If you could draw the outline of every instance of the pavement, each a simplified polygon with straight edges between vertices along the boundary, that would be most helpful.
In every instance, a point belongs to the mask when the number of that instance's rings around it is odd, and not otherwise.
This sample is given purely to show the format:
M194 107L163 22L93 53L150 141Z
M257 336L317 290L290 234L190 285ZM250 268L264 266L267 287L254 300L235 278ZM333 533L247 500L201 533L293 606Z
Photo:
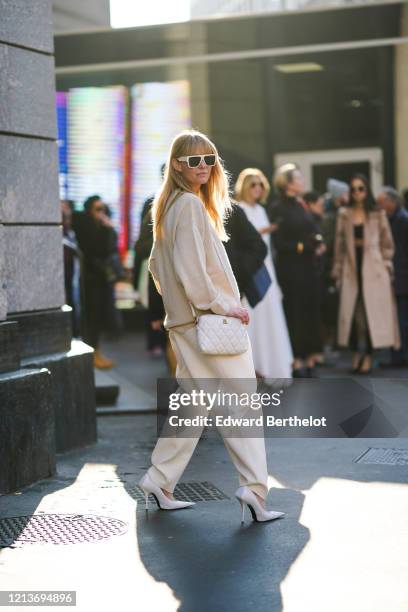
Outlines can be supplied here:
M213 483L224 495L224 499L198 502L193 508L171 512L159 511L152 502L147 516L135 485L149 465L150 455L156 439L156 417L154 413L127 413L98 415L98 444L58 455L57 474L13 494L0 496L0 518L45 514L107 517L122 522L121 533L95 541L61 544L16 542L0 550L0 582L2 590L76 590L76 609L85 612L112 610L122 611L245 612L252 610L272 612L408 612L408 465L357 462L369 448L398 449L402 456L408 454L408 439L266 439L269 476L268 508L286 511L285 518L267 524L253 523L248 513L244 526L240 522L240 506L233 496L239 481L222 440L215 431L206 430L180 482ZM158 371L166 372L164 362L146 360L143 350L133 353L134 361L129 363L130 345L135 346L130 338L118 341L122 344L119 373L144 393L152 394ZM27 609L9 605L5 610ZM58 532L64 535L63 523Z
M129 332L113 340L105 341L103 345L103 352L117 363L117 367L111 370L95 370L95 382L98 387L119 385L120 390L117 402L97 406L97 414L109 414L151 412L156 410L157 379L168 377L167 367L164 358L151 357L146 351L144 334L139 332Z

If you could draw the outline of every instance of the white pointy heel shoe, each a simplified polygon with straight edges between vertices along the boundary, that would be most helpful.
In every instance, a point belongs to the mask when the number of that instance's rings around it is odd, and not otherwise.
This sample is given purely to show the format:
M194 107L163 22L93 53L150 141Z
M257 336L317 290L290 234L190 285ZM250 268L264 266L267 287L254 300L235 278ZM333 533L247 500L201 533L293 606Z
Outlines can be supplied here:
M149 508L148 499L149 494L152 494L160 510L173 510L191 507L196 504L193 502L173 500L165 495L160 487L154 483L147 473L146 473L138 483L145 495L146 512Z
M264 522L274 520L283 517L286 513L278 511L267 510L261 505L253 491L247 486L239 487L235 493L235 496L241 504L242 513L241 514L241 523L244 523L245 513L245 505L247 505L255 522Z

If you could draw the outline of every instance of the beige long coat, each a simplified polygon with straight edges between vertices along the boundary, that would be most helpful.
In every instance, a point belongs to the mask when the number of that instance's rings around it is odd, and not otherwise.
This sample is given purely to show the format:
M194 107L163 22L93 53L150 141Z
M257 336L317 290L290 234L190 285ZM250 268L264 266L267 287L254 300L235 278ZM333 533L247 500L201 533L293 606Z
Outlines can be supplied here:
M393 267L394 244L390 227L384 210L370 212L364 223L364 240L362 270L363 295L369 329L373 346L375 348L394 346L397 349L400 345L398 322L392 283ZM338 344L343 347L348 345L352 322L358 291L358 281L355 252L354 232L352 214L352 210L348 208L341 208L338 213L336 227L334 258L332 273L340 290L340 298L338 322Z
M193 322L197 313L211 311L225 316L231 307L240 305L240 296L237 284L224 247L211 223L203 202L193 193L183 192L175 200L176 192L169 197L163 221L163 238L154 242L148 265L157 289L162 296L166 314L164 325L167 329Z
M226 251L212 224L202 201L194 194L188 192L180 194L172 205L173 196L170 196L163 222L163 238L154 242L149 261L149 268L157 289L162 296L166 314L163 324L167 330L177 359L176 378L194 378L201 379L214 377L256 379L251 348L239 355L217 356L204 354L199 351L195 321L195 316L208 311L225 316L233 306L240 306L240 293Z

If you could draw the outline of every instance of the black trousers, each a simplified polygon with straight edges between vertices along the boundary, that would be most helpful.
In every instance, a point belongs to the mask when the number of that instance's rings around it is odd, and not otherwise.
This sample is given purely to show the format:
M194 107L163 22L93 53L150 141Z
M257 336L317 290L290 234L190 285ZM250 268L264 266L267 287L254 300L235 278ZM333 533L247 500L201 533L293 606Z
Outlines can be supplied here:
M353 352L359 352L363 345L363 351L367 354L371 355L373 353L373 349L364 303L362 296L359 296L357 302L355 311L352 322L349 346Z
M355 352L359 351L361 345L364 345L363 351L367 354L371 355L373 352L373 348L371 339L363 293L362 263L363 261L363 246L356 246L356 259L358 282L358 294L355 309L353 315L352 324L350 334L350 348Z
M84 341L95 349L99 347L100 336L104 325L106 309L107 283L103 278L87 273L84 278L84 299L85 297L83 324L83 337Z

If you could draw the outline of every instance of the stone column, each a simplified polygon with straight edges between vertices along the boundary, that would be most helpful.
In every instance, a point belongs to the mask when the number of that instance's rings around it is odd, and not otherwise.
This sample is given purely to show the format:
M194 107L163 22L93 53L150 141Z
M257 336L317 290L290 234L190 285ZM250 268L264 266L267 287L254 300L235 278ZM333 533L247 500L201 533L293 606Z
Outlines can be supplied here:
M55 451L94 441L96 437L93 383L92 350L82 343L71 347L70 310L65 308L61 217L58 192L58 166L51 0L0 0L0 494L53 474L55 470ZM63 422L63 415L70 418L69 423Z
M395 52L395 132L396 154L396 167L397 189L408 189L408 139L407 141L408 128L408 44L396 45ZM401 5L401 36L408 36L408 5Z

